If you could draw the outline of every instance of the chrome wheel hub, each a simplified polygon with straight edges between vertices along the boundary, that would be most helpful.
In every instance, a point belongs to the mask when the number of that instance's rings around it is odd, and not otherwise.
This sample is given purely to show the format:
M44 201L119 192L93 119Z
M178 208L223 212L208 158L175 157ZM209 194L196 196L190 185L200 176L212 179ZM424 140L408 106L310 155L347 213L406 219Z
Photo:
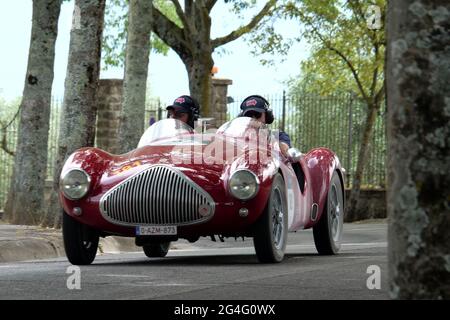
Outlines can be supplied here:
M283 212L284 211L281 193L279 189L275 189L274 193L274 197L272 205L272 209L273 243L277 249L281 249L283 245L284 233L287 230L284 230L284 222L285 216Z
M331 229L331 235L335 243L340 240L342 228L343 221L343 217L341 207L342 207L339 198L337 188L333 183L330 190L329 205L329 222Z

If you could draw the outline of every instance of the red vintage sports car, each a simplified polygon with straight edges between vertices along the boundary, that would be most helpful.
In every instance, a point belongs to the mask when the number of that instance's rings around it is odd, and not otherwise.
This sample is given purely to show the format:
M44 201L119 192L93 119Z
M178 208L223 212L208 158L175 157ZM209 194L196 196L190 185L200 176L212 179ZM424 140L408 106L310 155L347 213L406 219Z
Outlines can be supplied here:
M240 117L223 125L214 133L197 133L180 121L172 119L159 121L147 129L135 150L123 155L113 155L97 148L87 148L79 149L69 157L63 168L60 181L60 198L63 209L63 236L67 257L72 264L81 265L92 263L96 255L99 237L115 236L134 237L137 245L142 247L147 257L164 257L167 253L171 242L183 238L195 243L200 237L210 237L213 241L217 235L221 240L228 237L252 237L257 257L260 262L281 262L284 257L288 232L312 228L316 247L320 254L334 254L338 252L342 234L344 206L344 171L337 156L327 148L316 148L303 155L295 148L289 149L287 157L280 153L277 136L264 125L248 117Z

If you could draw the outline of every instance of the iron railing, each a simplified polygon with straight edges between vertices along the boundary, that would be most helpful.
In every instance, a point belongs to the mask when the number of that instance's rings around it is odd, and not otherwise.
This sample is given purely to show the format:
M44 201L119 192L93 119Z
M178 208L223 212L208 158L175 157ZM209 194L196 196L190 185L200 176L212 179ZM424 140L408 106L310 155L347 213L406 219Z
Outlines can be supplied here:
M358 152L360 147L362 134L364 127L367 106L356 96L349 94L337 94L326 96L321 96L317 94L307 94L292 96L284 94L266 96L274 112L276 120L271 128L285 131L291 136L292 145L305 152L315 147L327 147L336 152L347 171L347 187L351 188L351 178L356 169ZM369 159L363 177L362 186L369 188L384 188L385 182L386 139L385 130L385 109L383 106L376 119L374 131L369 148ZM61 99L53 99L49 135L47 172L48 178L52 178L54 161L56 156L60 117L62 106ZM0 211L4 206L11 181L14 158L0 148ZM165 117L165 110L160 100L149 100L146 110L145 124L149 125ZM17 138L18 124L18 118L8 128L6 134L6 140L9 149L14 150ZM244 97L233 97L228 105L228 119L235 118L240 112L240 104ZM9 119L1 119L5 122Z
M360 148L362 135L366 120L367 105L360 99L354 95L345 93L322 96L315 94L306 94L289 96L284 91L282 95L270 95L266 96L275 115L275 120L271 127L285 131L289 134L292 144L304 153L316 147L326 147L334 151L339 157L342 164L347 170L346 187L351 188L351 179L356 169L358 153ZM369 149L369 159L366 165L362 181L362 185L367 188L384 188L385 182L386 137L385 132L385 109L383 105L377 116ZM243 98L233 98L233 102L228 105L228 119L236 117L240 112L240 106Z

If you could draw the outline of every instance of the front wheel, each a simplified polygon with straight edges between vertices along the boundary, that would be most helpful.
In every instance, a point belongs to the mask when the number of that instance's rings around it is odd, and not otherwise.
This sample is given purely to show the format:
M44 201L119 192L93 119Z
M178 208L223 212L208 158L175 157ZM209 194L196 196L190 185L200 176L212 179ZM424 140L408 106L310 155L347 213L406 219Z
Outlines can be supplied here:
M272 185L271 192L269 199L263 214L256 223L255 228L254 238L253 238L255 250L259 261L265 263L277 263L282 261L284 257L287 240L288 224L288 220L285 188L284 181L281 175L278 172L274 177Z
M150 258L157 257L165 257L169 251L170 245L171 242L163 242L161 243L155 243L143 246L143 250L146 256Z
M63 211L62 231L63 233L63 238L66 255L70 263L74 265L89 265L94 261L97 252L99 240L99 234L93 229L79 222Z
M329 189L324 209L319 221L313 228L313 232L316 249L320 255L332 255L337 254L341 246L341 241L343 228L344 210L344 196L341 182L337 172L335 171L332 178Z

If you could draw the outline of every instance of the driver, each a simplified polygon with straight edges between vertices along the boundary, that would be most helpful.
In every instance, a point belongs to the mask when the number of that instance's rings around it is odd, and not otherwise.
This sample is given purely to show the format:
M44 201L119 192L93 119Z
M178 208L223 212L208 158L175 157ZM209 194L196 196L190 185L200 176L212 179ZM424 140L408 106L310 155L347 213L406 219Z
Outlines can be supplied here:
M243 100L241 104L240 109L242 110L239 116L243 116L250 117L262 123L267 124L272 124L274 121L274 117L273 112L270 108L270 104L264 97L257 95L251 95ZM291 146L291 141L289 135L283 131L279 131L279 142L281 153L288 158L288 150Z
M181 97L176 98L172 105L167 106L166 110L168 111L167 118L177 119L187 124L192 128L194 128L194 122L197 121L200 115L199 112L200 110L198 102L190 96L186 95L179 96Z

